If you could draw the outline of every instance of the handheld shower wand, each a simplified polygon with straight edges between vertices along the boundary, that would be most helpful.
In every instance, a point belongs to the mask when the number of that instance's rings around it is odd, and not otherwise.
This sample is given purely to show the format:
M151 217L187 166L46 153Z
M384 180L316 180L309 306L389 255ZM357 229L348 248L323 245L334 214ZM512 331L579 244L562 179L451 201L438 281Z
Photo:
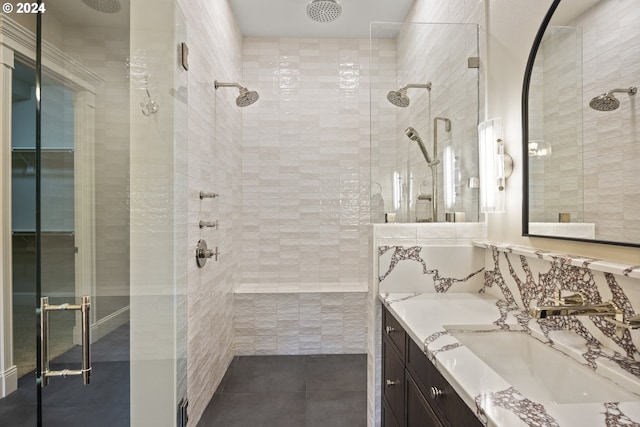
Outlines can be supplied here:
M417 143L426 161L429 166L436 165L441 162L437 159L433 159L428 152L425 146L423 141L417 131L412 127L408 127L405 131L405 135L411 140Z

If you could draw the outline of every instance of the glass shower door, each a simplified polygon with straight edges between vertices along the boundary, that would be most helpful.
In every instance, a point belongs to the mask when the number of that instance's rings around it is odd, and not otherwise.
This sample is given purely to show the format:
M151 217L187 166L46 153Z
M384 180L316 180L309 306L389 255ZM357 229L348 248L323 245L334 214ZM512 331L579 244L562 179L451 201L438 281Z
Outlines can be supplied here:
M40 409L44 426L175 426L178 419L187 419L180 410L186 398L186 262L193 259L186 246L186 186L179 156L186 151L186 103L171 95L186 87L186 71L179 66L177 46L184 26L173 1L133 0L94 1L58 0L46 3L47 10L42 15L40 215L41 263L40 296L48 298L49 310L41 309L42 338L41 369L39 377Z
M1 150L0 185L12 212L3 215L0 237L9 256L0 256L0 382L0 425L39 426L173 426L186 419L186 269L194 255L187 244L186 214L187 190L184 157L186 151L186 70L180 66L177 47L186 37L184 17L173 1L129 0L58 0L44 3L41 14L11 14L6 7L0 16L0 36Z
M127 70L130 44L128 11L122 9L108 13L92 9L80 1L64 0L46 3L46 11L41 15L40 86L39 130L37 134L36 237L39 241L39 272L37 292L40 303L39 316L40 335L37 371L37 413L43 426L89 425L94 426L130 426L130 365L129 146L129 82Z

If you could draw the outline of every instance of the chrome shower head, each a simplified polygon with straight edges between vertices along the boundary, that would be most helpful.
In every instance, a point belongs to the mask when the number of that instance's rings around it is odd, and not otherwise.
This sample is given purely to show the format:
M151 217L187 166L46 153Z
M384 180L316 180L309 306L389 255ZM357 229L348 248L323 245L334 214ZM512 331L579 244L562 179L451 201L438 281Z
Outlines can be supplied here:
M631 87L627 89L614 89L603 94L595 97L589 102L589 106L593 109L597 111L612 111L620 107L620 101L612 94L617 92L620 93L626 93L630 95L634 95L638 92L636 87Z
M248 106L256 102L259 98L259 94L255 91L250 91L244 87L240 89L240 93L236 100L236 105L239 107L243 107Z
M312 0L307 6L306 10L309 17L313 20L321 23L334 21L336 19L342 14L342 6L335 0Z
M406 94L406 89L400 89L400 90L388 92L387 97L388 101L394 105L398 107L402 107L402 108L406 107L410 104L410 100Z
M248 106L256 102L259 98L259 94L255 91L251 91L237 83L221 83L216 80L214 83L214 87L216 90L221 87L235 87L239 89L239 95L236 99L236 105L239 107L243 107Z
M121 4L119 0L82 0L83 3L89 7L98 11L106 13L118 13L121 9Z
M422 88L426 89L430 91L432 86L430 82L425 84L408 84L398 90L393 90L387 93L387 100L397 107L401 107L403 108L409 106L410 100L407 94L407 89L412 88Z

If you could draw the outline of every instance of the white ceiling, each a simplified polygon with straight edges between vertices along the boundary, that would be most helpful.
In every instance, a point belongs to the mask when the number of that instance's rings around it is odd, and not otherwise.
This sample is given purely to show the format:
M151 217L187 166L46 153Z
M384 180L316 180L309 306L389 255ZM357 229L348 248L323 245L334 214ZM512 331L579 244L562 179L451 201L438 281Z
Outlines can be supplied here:
M230 0L231 6L237 19L243 35L247 37L286 37L309 38L369 38L369 27L371 22L403 22L415 0L337 0L342 6L342 15L333 22L319 23L310 19L306 13L306 7L310 0Z
M563 0L556 10L550 23L550 25L559 26L570 25L572 21L602 0Z

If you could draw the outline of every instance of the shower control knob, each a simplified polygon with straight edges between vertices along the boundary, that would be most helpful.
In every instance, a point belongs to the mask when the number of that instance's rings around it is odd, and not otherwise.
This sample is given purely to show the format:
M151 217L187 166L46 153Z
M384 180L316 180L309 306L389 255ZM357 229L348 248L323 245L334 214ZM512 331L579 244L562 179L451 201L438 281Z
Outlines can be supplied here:
M216 261L218 261L219 252L217 246L214 251L213 249L208 249L206 241L202 240L199 240L197 245L196 252L196 260L198 267L202 267L206 265L207 259L212 258Z

